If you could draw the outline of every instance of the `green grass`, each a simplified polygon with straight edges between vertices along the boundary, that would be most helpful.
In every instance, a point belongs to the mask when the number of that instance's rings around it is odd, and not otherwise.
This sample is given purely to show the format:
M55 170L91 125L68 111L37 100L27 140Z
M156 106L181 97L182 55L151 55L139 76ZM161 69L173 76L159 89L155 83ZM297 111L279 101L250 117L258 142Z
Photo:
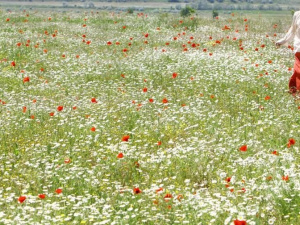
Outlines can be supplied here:
M93 224L97 223L118 224L232 224L235 219L246 220L248 224L299 224L298 196L299 170L299 101L287 93L288 80L292 73L293 53L287 46L277 49L273 43L283 36L291 23L291 16L289 11L275 12L241 11L230 14L221 11L218 19L212 19L211 11L198 12L191 18L182 18L177 14L166 13L132 14L113 12L70 12L61 13L55 11L9 12L1 11L0 16L3 26L1 30L0 75L1 86L0 93L0 186L0 224L47 224ZM286 146L292 137L296 145ZM20 196L27 196L22 204L18 200ZM30 82L23 83L24 76L30 77ZM46 194L46 199L39 199L38 194ZM142 191L138 194L133 192L137 186ZM60 195L55 192L59 187L64 191ZM129 141L121 141L125 135L129 135ZM247 151L239 150L246 144ZM222 30L226 24L231 29ZM14 68L11 64L12 60L17 64ZM281 178L288 175L287 182ZM117 156L123 152L123 159ZM271 154L276 150L278 155Z

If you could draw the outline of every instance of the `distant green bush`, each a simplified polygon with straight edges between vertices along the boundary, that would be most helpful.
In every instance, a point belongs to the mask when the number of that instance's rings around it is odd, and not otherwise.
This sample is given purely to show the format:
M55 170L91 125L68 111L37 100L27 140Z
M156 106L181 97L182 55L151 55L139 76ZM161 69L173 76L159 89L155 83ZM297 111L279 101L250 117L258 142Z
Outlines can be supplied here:
M213 10L212 13L213 18L215 18L220 14L215 10Z
M195 10L189 6L184 7L186 8L181 9L180 14L182 17L186 17L191 15L191 14L195 12Z
M134 10L133 8L128 8L127 11L129 14L133 14Z
M291 10L291 14L294 15L295 11L296 10Z

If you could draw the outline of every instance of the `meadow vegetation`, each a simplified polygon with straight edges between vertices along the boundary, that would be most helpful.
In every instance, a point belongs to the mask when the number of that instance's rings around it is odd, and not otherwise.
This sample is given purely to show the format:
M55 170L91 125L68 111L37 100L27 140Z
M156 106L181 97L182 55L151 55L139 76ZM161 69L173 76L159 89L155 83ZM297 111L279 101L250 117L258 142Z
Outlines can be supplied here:
M288 93L287 84L292 73L293 57L292 46L275 47L274 42L284 35L291 22L291 13L287 12L280 17L260 13L252 14L243 13L221 14L217 17L197 15L182 18L177 14L118 13L101 11L72 12L14 11L8 12L1 10L0 15L1 26L0 77L1 84L0 93L0 224L253 224L299 224L300 159L299 154L300 133L299 101Z

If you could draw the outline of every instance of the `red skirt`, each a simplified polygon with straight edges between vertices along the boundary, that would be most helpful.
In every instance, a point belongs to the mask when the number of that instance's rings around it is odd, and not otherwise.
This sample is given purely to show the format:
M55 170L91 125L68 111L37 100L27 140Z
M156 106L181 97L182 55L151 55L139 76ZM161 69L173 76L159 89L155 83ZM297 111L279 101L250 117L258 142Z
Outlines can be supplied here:
M289 88L291 93L296 93L294 92L300 91L300 52L298 52L295 54L294 71L294 72L291 78L290 79L289 84Z

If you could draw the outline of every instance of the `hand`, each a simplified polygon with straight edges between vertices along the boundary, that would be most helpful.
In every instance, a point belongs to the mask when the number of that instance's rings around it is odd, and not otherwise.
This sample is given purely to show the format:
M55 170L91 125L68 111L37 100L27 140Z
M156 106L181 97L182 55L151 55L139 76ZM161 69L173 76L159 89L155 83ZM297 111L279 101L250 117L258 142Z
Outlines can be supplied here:
M278 47L280 47L282 44L278 42L277 42L274 44Z

